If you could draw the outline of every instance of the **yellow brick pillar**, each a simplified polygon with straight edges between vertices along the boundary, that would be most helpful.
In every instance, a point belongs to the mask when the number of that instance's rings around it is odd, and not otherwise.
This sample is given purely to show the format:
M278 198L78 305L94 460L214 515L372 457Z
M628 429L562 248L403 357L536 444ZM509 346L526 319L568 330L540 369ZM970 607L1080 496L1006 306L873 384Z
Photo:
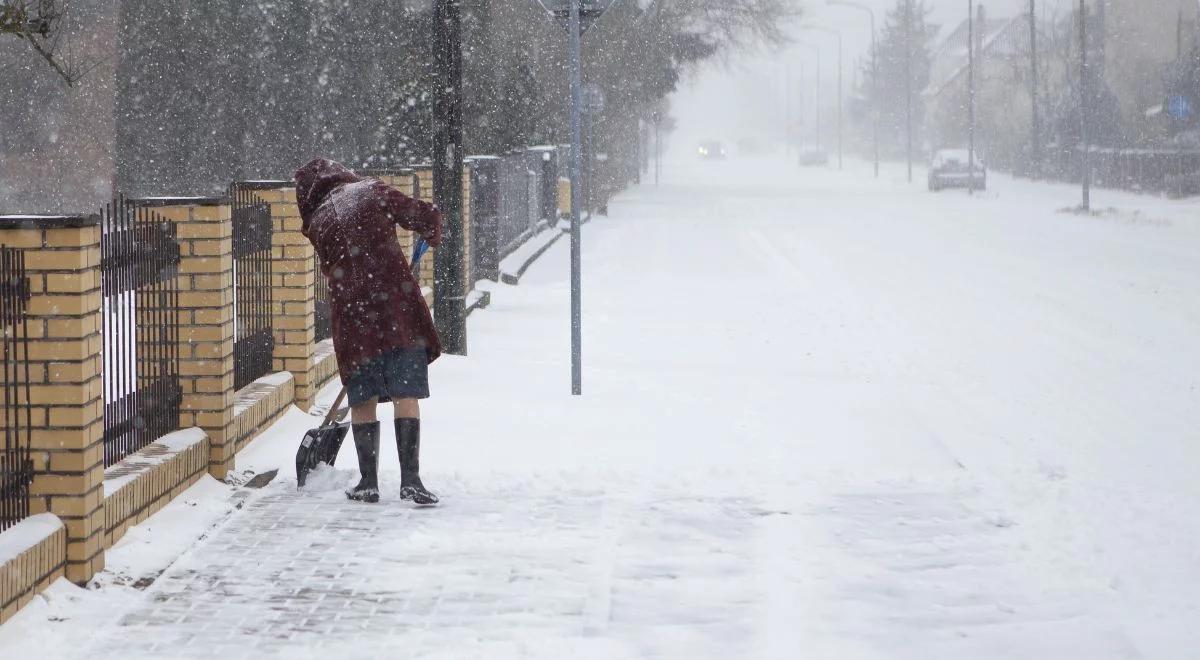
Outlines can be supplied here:
M216 479L224 479L234 468L236 441L232 432L234 392L234 293L231 208L226 198L156 198L137 202L140 207L149 207L161 220L175 223L181 256L179 271L179 366L182 395L180 428L201 427L209 436L209 471Z
M82 585L105 565L102 544L105 522L103 503L103 395L101 381L101 331L100 236L98 216L73 217L0 217L0 244L23 249L31 296L27 306L31 420L31 445L35 474L31 489L31 514L53 512L64 522L67 534L67 578Z
M320 276L313 246L301 232L302 225L293 181L259 181L240 184L254 191L259 199L270 204L273 228L272 242L273 276L272 324L275 341L273 368L276 372L287 371L292 373L295 386L295 404L306 411L321 385L316 370L315 339L316 277Z
M426 296L426 301L432 311L433 307L433 293L435 274L435 251L432 247L423 258L419 268L419 274L418 281L423 289L428 289L429 293ZM417 198L430 203L434 203L433 176L432 166L422 165L413 169L417 182L414 189L417 193Z
M464 295L468 295L474 289L473 258L474 252L472 236L472 206L471 202L472 188L471 184L472 178L472 169L470 163L464 165L463 176L463 223L462 242Z

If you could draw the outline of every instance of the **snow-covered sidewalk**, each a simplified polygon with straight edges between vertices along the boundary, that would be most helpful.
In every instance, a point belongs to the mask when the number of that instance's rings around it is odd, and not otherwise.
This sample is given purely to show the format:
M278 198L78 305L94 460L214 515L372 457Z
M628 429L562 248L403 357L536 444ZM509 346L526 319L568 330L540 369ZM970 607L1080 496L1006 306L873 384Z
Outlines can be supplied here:
M444 497L438 509L417 510L395 500L399 477L391 429L383 431L383 503L374 507L349 503L338 491L355 479L352 447L305 492L296 492L289 461L308 418L296 410L238 459L243 467L282 467L280 475L141 592L121 598L111 611L38 605L14 619L24 638L0 629L0 642L28 652L72 627L53 618L92 626L81 643L50 645L62 657L379 658L1189 658L1200 645L1193 585L1200 584L1198 446L1200 395L1198 205L1100 191L1097 204L1116 208L1094 218L1056 212L1075 198L1073 190L996 178L986 196L932 195L851 163L847 172L798 170L784 161L732 161L673 163L666 184L627 192L585 230L585 397L570 398L567 243L558 242L515 287L495 286L491 307L470 317L470 358L445 358L432 369L434 397L423 407L425 482Z

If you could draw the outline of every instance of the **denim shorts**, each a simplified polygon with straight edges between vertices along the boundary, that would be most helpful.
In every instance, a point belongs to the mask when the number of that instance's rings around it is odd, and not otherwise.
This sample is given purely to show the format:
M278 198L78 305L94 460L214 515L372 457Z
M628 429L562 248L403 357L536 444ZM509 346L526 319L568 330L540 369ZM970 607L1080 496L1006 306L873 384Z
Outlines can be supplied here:
M345 383L350 407L373 401L384 402L395 399L424 399L429 397L428 372L428 357L424 348L410 349L396 349L364 363Z

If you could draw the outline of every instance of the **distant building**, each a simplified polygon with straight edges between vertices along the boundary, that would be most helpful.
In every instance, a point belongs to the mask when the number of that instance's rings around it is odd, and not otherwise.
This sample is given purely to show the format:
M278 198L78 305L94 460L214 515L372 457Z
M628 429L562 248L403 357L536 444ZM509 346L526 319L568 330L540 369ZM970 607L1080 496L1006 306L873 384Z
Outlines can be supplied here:
M1170 65L1191 52L1195 39L1200 2L1196 0L1089 0L1101 23L1104 76L1118 100L1127 141L1132 144L1151 143L1162 136L1163 123L1156 119L1165 100L1164 75Z
M975 29L976 146L990 161L1001 166L1011 166L1029 140L1032 111L1030 90L1029 25L1027 16L1001 19L990 19L982 2L979 6ZM927 134L930 149L966 147L969 138L968 87L969 74L968 43L969 24L964 20L939 45L932 58L930 85L922 92L927 108Z
M1089 48L1094 73L1102 83L1103 97L1115 103L1099 103L1094 112L1112 118L1092 141L1112 146L1151 147L1163 143L1177 128L1167 113L1168 77L1180 58L1190 56L1196 44L1200 0L1087 0L1090 27ZM976 144L991 164L1020 171L1027 158L1032 140L1030 26L1028 13L1005 19L990 19L981 1L976 22ZM1043 145L1057 141L1067 148L1076 138L1062 129L1078 111L1078 101L1072 99L1078 78L1078 13L1076 9L1054 16L1038 15L1039 95L1043 129ZM968 26L965 20L946 36L933 55L931 81L923 94L928 109L926 132L932 149L966 145L968 132Z

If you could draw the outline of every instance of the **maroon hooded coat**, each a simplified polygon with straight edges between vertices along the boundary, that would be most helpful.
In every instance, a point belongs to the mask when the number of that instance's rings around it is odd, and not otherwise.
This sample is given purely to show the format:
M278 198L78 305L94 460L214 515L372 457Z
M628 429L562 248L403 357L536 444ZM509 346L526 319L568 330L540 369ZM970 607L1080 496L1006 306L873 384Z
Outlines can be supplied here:
M350 378L364 362L399 348L424 348L431 363L440 356L441 348L427 304L396 237L396 225L420 234L434 247L441 241L442 214L431 204L411 198L378 180L361 178L339 163L317 158L295 173L297 199L302 220L302 232L315 247L323 275L328 280L334 349L343 382Z

